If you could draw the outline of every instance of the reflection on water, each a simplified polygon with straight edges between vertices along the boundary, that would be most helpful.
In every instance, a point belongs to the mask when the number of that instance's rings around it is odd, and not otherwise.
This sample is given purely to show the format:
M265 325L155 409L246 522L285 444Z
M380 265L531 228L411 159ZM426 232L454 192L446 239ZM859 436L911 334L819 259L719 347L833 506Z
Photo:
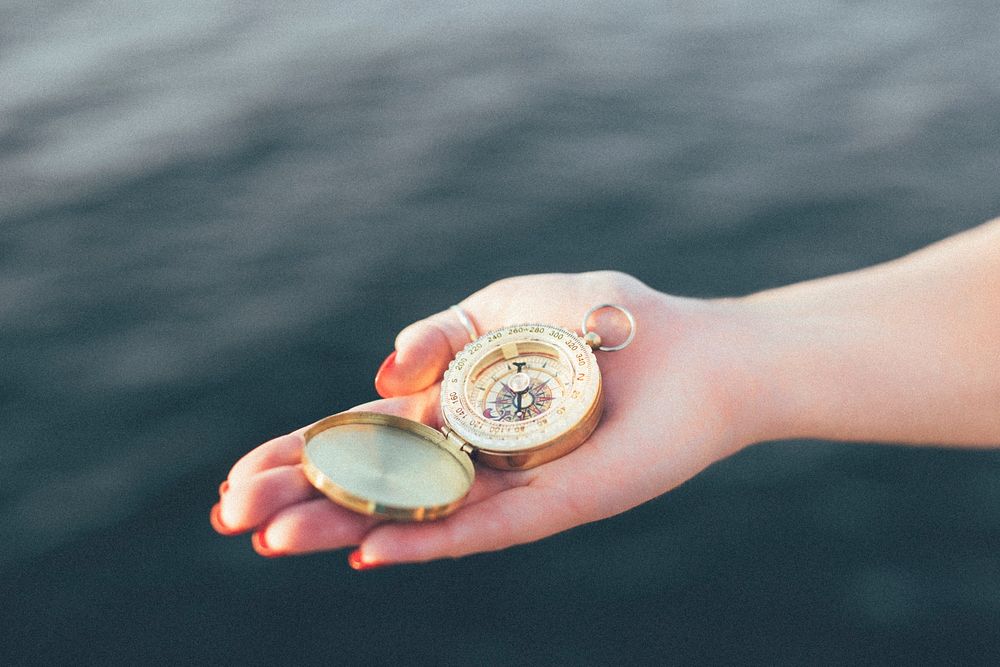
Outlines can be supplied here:
M660 289L697 296L738 293L885 260L982 220L1000 210L1000 87L997 8L993 2L818 2L718 3L449 4L285 2L275 6L189 2L8 2L0 10L0 525L0 567L10 620L29 628L65 621L64 639L49 644L49 658L83 651L86 660L136 659L147 650L187 659L318 656L306 613L332 618L342 596L392 607L376 619L365 612L333 634L345 657L432 659L620 659L623 650L721 659L734 644L791 661L806 659L832 635L906 639L917 658L925 636L961 655L1000 608L997 555L985 546L997 531L995 456L790 444L750 451L644 509L530 548L357 581L341 570L342 554L264 564L240 545L210 535L205 514L227 465L261 439L372 397L371 376L401 326L505 274L612 267L633 273ZM516 636L537 640L538 619L585 601L603 604L569 625L557 620L534 650L512 649L506 632L467 623L483 605ZM428 611L463 628L443 644L414 648L413 637L438 636L420 620ZM528 603L491 583L497 578L545 593ZM389 624L395 638L372 647L368 630ZM323 593L304 605L319 570L329 574ZM857 660L861 639L827 655ZM182 649L170 640L177 632L191 639ZM28 655L15 638L12 657Z

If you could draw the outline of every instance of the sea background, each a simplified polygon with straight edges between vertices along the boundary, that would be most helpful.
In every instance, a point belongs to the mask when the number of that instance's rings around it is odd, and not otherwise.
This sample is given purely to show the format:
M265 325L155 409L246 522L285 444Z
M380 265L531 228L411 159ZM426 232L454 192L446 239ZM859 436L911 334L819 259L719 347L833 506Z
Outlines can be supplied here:
M357 573L346 568L346 551L272 561L254 555L246 538L222 538L209 529L208 511L232 462L263 440L375 397L372 377L400 328L505 275L618 268L670 293L703 297L739 294L885 261L1000 214L1000 8L994 0L862 2L815 0L530 3L9 1L0 6L0 664L109 664L622 663L998 663L1000 648L1000 453L805 442L762 444L716 466L669 494L623 515L536 543L467 559Z

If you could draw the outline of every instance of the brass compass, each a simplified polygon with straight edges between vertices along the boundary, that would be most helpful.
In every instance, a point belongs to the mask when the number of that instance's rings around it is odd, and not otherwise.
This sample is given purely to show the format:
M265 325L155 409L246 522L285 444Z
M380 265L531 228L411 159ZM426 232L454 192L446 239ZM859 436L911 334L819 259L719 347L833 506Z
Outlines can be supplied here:
M584 442L597 426L603 412L603 387L594 350L617 351L629 345L635 336L636 322L627 308L603 303L585 313L580 335L563 328L544 324L518 324L492 331L470 342L451 362L441 382L440 405L443 424L441 432L411 420L370 412L346 412L323 419L306 430L302 469L311 482L332 500L352 510L392 519L418 521L445 516L459 507L474 480L473 460L496 469L515 470L533 468L569 453ZM614 309L627 319L630 331L625 341L615 346L604 346L599 335L588 330L587 321L595 311L606 308Z

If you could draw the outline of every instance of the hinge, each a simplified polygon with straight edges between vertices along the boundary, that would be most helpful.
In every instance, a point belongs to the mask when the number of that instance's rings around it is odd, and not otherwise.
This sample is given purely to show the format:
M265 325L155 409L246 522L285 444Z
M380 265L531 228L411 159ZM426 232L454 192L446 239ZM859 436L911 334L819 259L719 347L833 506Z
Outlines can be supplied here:
M465 441L459 436L448 426L442 426L441 430L448 440L452 442L458 449L471 457L475 454L475 448Z

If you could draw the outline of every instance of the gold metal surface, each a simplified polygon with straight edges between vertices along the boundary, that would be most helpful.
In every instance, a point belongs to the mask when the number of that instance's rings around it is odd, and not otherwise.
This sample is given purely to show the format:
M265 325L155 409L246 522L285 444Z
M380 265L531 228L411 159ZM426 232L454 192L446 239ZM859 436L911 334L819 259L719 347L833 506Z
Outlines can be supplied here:
M459 507L474 481L475 472L471 460L439 432L425 425L395 416L369 412L346 412L323 419L306 430L303 452L303 470L311 483L333 501L353 511L398 520L421 521L446 516Z

